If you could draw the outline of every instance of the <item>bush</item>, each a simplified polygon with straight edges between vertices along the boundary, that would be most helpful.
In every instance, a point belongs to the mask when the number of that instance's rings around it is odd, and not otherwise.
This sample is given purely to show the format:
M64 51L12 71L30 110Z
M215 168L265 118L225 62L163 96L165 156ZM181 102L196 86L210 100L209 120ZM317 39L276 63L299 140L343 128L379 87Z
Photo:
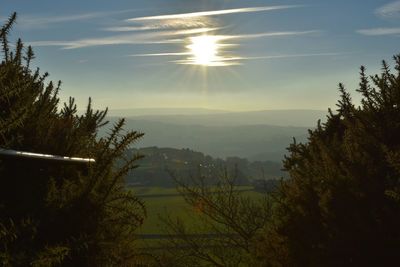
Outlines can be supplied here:
M265 238L267 244L261 252L269 262L281 266L390 266L397 263L400 244L400 204L399 200L400 158L400 55L393 57L396 63L395 74L391 72L387 63L383 61L382 74L368 77L365 72L365 68L361 67L361 79L358 91L362 96L361 106L357 107L353 104L349 94L342 85L339 86L341 97L336 115L331 112L326 123L309 132L308 144L293 143L289 149L290 154L284 161L284 165L291 178L284 181L276 198L278 203L274 215L275 220Z
M144 205L125 188L123 179L126 173L135 166L138 156L125 160L124 164L116 164L124 155L125 150L143 134L136 132L122 132L124 121L119 121L105 139L97 137L98 129L106 124L104 119L108 111L93 111L90 100L84 115L79 115L73 98L60 109L58 94L60 84L46 83L47 73L41 75L38 69L34 71L29 67L34 56L31 46L25 49L22 42L18 40L13 51L9 49L8 34L16 19L14 13L0 31L0 39L2 43L3 59L0 65L0 147L17 150L74 157L94 158L96 163L81 165L15 158L2 158L0 162L0 266L104 266L128 264L135 257L134 244L134 231L142 222L145 214Z

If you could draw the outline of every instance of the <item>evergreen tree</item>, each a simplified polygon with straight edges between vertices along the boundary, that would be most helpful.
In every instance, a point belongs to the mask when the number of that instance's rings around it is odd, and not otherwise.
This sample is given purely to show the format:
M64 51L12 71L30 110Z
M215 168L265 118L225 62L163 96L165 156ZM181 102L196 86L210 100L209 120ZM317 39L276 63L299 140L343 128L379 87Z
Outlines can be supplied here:
M97 161L86 166L65 163L4 157L0 159L0 266L127 266L135 259L134 240L134 231L142 223L145 213L144 205L124 186L124 177L127 172L136 166L137 155L132 158L124 158L124 151L143 135L137 132L123 132L124 120L120 120L112 129L108 137L102 138L97 136L98 129L108 123L104 121L107 111L93 111L90 99L85 113L81 116L77 112L77 107L72 98L60 109L58 94L60 83L45 82L48 74L40 74L39 69L31 70L30 63L35 58L31 47L25 48L21 40L17 41L14 49L10 49L8 35L16 19L15 13L1 29L0 38L2 45L3 59L0 65L0 148L75 157L93 158ZM115 164L122 159L124 164Z
M400 55L393 57L396 63L395 74L391 71L387 63L383 61L382 74L368 77L363 66L361 70L361 79L358 92L362 94L361 106L356 107L342 84L339 87L341 95L336 115L331 112L325 124L318 123L317 129L309 131L309 138L306 144L293 143L289 149L290 154L283 162L291 178L283 182L279 192L276 196L277 204L274 215L275 223L270 225L264 241L267 245L260 251L270 265L283 266L392 266L399 263L400 243L400 204L399 200L400 182Z

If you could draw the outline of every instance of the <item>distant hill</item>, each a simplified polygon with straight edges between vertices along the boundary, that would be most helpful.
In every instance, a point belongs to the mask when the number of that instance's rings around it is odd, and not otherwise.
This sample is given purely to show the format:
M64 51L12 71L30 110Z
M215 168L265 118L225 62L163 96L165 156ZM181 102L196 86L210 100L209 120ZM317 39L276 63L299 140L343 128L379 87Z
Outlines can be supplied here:
M252 181L259 180L278 179L286 174L281 170L282 164L268 161L262 161L253 162L237 157L231 157L224 160L216 158L188 149L180 149L149 147L140 149L132 149L127 152L131 155L136 154L145 155L144 159L138 161L139 167L131 172L127 178L127 184L132 185L159 186L175 186L174 181L169 172L170 170L180 179L188 179L199 174L199 172L213 180L222 174L226 168L231 177L235 177L236 183L243 185L250 185Z
M318 120L326 118L326 112L318 110L274 110L247 112L229 113L198 109L176 109L160 110L150 109L155 112L165 112L165 115L145 115L127 116L129 112L126 113L127 122L126 129L144 132L145 136L136 146L141 147L168 147L178 149L187 148L205 153L214 157L223 158L234 156L255 160L281 162L288 147L295 137L300 142L306 141L307 130L315 126ZM168 112L217 112L212 114L168 115ZM109 117L110 122L115 122L119 117ZM103 134L108 128L102 129Z
M212 109L198 108L139 108L135 109L110 109L108 113L109 116L122 117L140 116L144 116L151 115L149 116L160 115L202 115L209 114L226 113L230 111Z
M256 160L281 162L288 146L293 141L293 137L300 141L305 141L308 128L302 127L287 127L268 125L226 126L179 125L154 121L138 120L128 118L126 128L140 131L145 133L145 136L138 142L136 147L147 147L152 146L176 148L177 149L187 148L205 153L214 157L223 158L234 156ZM107 127L101 130L106 131Z
M122 117L132 117L132 119L138 120L155 121L183 125L223 126L263 125L287 126L304 127L314 127L319 119L325 122L327 111L317 110L268 110L260 111L238 112L230 112L203 110L202 113L198 113L186 111L188 113L179 113L173 114L179 110L164 110L164 113L156 114L146 114L130 116L133 113L126 112ZM197 112L201 112L198 109Z

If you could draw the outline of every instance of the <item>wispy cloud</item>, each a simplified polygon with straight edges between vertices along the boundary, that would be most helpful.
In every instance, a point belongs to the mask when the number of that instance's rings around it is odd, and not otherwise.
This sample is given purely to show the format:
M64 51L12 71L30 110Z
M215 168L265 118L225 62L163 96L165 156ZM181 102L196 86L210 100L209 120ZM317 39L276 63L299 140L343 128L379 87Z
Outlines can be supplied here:
M155 25L150 25L146 26L123 26L109 27L102 29L106 31L117 32L124 32L137 31L141 31L156 30L160 28L159 26Z
M390 3L383 6L377 9L375 12L376 15L383 18L400 18L400 1L396 1L391 3Z
M159 44L182 43L184 42L185 35L199 34L217 30L213 28L200 28L198 29L154 32L135 34L126 34L107 37L81 39L70 41L50 40L52 41L32 41L28 44L35 46L60 46L64 49L73 49L97 46L122 45L129 44L148 44L155 43ZM321 32L316 30L312 30L310 31L296 31L270 32L253 34L231 35L212 35L219 41L234 39L250 39L268 37L288 36L295 35L303 35ZM223 44L222 45L228 46L231 44Z
M197 17L195 18L173 19L168 19L157 21L140 21L136 22L135 21L136 25L129 25L113 27L104 28L104 30L109 31L119 32L130 31L135 31L158 30L183 29L184 29L217 27L218 23L216 20L209 17Z
M193 29L185 29L176 31L174 34L179 35L193 35L202 33L206 33L214 31L221 29L222 28L195 28Z
M307 31L288 31L272 32L268 32L251 34L231 35L221 36L222 39L251 39L255 38L272 37L286 36L299 35L306 35L311 34L318 33L322 32L319 30L311 30Z
M160 30L159 26L123 26L121 27L115 27L105 28L104 30L116 32L130 32L143 31ZM214 27L212 28L204 27L200 27L198 28L181 29L176 31L175 30L174 34L179 35L179 34L183 35L194 34L204 33L212 31L215 31L222 28L218 27Z
M244 59L243 57L219 57L221 58L216 58L216 60L212 62L207 63L207 66L215 67L232 66L238 65L242 65L242 63L240 61ZM176 60L170 62L173 63L180 65L199 65L195 58L191 57L186 59L180 60Z
M217 16L231 14L261 12L302 7L298 5L280 5L278 6L246 7L233 9L215 10L197 12L173 14L138 17L127 19L126 22L130 23L134 23L137 25L132 25L116 27L111 27L104 29L110 31L130 31L153 30L180 29L207 28L213 28L221 26L218 20L213 17Z
M323 32L319 30L310 30L308 31L286 31L272 32L268 32L249 34L228 35L212 35L212 37L216 39L219 43L219 41L223 41L235 39L254 39L261 38L276 37L285 36L302 35L306 35L318 33L319 33ZM229 44L224 44L227 45L231 45Z
M184 39L180 38L186 35L205 33L216 30L218 28L199 28L195 29L168 31L163 31L143 33L139 33L123 34L105 37L95 38L88 38L69 41L61 40L53 40L35 41L27 42L33 46L60 46L64 49L73 49L90 47L99 46L122 45L131 44L163 44L180 43L184 42Z
M230 9L219 10L207 11L187 13L173 14L165 15L149 16L133 18L126 20L129 21L136 21L157 20L180 19L199 17L213 16L220 15L240 13L258 12L293 8L300 7L299 5L282 5L278 6L273 6L253 7Z
M335 56L339 56L348 54L350 53L340 53L334 52L336 53L320 53L298 54L294 54L274 55L266 56L244 57L222 57L217 60L219 61L214 62L215 64L208 65L211 66L223 66L242 65L241 61L250 60L261 60L284 59L296 58L307 57L318 57ZM173 63L185 65L197 65L197 64L193 58L186 58L188 59L170 61Z
M375 10L375 15L376 15L381 18L388 19L400 18L400 1L396 1L387 4ZM378 28L361 29L356 31L357 33L368 36L400 36L400 27L376 27Z
M79 21L89 20L93 19L102 18L114 15L122 14L130 12L135 11L134 9L128 9L126 10L113 11L101 12L94 12L77 14L61 15L55 16L39 15L41 16L35 15L36 16L30 15L20 15L18 21L18 26L20 27L32 29L37 28L41 28L50 26L54 24L70 22Z
M318 53L298 54L294 54L272 55L267 56L245 57L232 57L221 59L226 61L237 60L242 60L263 59L278 59L285 58L306 57L327 56L334 56L347 55L351 53L335 52L331 52L333 53ZM139 54L135 54L129 55L127 56L138 57L143 57L164 56L174 56L189 55L192 53L188 52L178 52L176 53L167 53Z
M398 28L379 28L363 29L356 31L360 34L370 36L379 36L392 35L396 35L400 36L400 27L396 27Z
M282 59L289 58L308 57L335 56L337 56L348 55L352 53L335 52L331 52L333 53L313 53L297 54L293 54L275 55L265 56L249 57L245 57L241 58L244 60L265 59Z
M120 35L108 37L98 38L92 38L82 39L71 41L35 41L29 42L30 45L35 46L60 46L64 49L73 49L90 47L99 46L120 45L133 44L157 44L178 43L183 41L180 39L161 39L159 35L155 34L130 34L128 35Z
M29 42L35 46L58 46L64 49L74 49L101 46L147 44L179 44L182 50L172 51L159 51L152 53L133 54L127 56L134 57L173 57L173 63L178 64L217 66L226 66L239 65L246 60L266 59L329 55L327 54L310 54L246 57L237 56L232 49L226 50L227 47L240 46L241 40L263 38L286 37L315 34L322 32L318 30L288 31L275 31L256 33L221 34L222 29L227 27L218 16L232 14L274 11L302 7L297 5L276 5L278 6L247 7L232 9L216 10L186 13L151 16L138 17L125 20L125 25L104 28L102 30L121 33L110 36L72 40L47 40ZM116 11L105 13L92 13L60 17L44 18L29 18L26 22L38 25L42 24L66 22L98 18L127 11ZM211 50L205 53L205 57L211 57L205 61L201 59L200 53L193 51L202 50L205 45ZM207 41L202 45L202 41Z
M226 66L241 65L243 60L262 59L284 58L288 57L315 56L327 55L328 54L311 54L287 55L252 57L245 57L229 55L230 53L225 50L226 47L237 46L224 41L235 39L249 39L271 37L279 36L300 35L309 34L318 32L320 31L302 31L280 32L270 32L253 34L231 35L203 35L186 38L191 44L186 46L187 51L181 52L170 52L148 53L127 55L133 57L175 57L182 58L170 62L177 64L184 65L196 65L219 66ZM334 55L332 53L328 55Z
M190 55L193 53L187 52L168 52L166 53L157 53L139 54L135 54L129 55L127 56L134 57L149 57L166 56L179 56Z

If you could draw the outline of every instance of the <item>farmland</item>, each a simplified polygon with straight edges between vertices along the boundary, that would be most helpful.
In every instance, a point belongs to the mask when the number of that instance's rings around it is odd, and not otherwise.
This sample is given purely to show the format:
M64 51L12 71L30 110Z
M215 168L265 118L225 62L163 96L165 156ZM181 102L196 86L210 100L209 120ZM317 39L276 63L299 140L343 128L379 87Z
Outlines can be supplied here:
M132 187L132 189L135 193L145 204L147 212L147 217L143 224L137 233L144 235L159 235L166 234L161 222L161 218L168 216L172 218L176 218L178 217L183 220L186 224L190 225L196 223L198 220L198 216L193 208L185 202L184 198L179 193L176 188L148 187ZM256 197L259 193L254 192L252 186L241 186L236 189L244 192L242 193L253 195Z

